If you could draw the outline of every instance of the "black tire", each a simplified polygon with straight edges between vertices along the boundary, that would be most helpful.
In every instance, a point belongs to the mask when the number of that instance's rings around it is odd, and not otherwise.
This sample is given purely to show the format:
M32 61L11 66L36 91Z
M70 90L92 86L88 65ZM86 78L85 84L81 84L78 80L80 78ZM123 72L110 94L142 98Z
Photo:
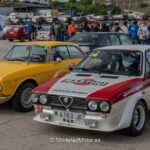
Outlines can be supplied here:
M143 131L144 130L147 118L147 113L146 108L143 102L142 101L138 101L134 109L134 110L131 123L130 127L124 130L124 134L125 133L132 136L136 136L140 135ZM138 114L138 118L135 118L136 113L138 113L137 116ZM135 123L135 119L137 119L136 126Z
M9 39L10 43L11 42L15 41L13 39Z
M3 38L4 41L6 39L6 35L4 33Z
M20 38L20 42L25 42L25 38L23 36L21 37Z
M32 110L33 109L33 105L32 104L29 100L30 93L33 88L36 88L34 87L36 86L31 83L25 83L21 85L18 89L14 97L13 96L12 104L15 109L20 112L28 112ZM28 102L23 102L23 100L27 101Z

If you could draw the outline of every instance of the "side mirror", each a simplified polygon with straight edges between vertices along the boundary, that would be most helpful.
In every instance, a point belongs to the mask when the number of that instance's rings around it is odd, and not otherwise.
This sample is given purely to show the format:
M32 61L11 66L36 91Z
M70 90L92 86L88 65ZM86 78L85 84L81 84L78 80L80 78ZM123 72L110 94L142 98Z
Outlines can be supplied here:
M62 60L59 56L56 60L57 63L61 63L62 61Z

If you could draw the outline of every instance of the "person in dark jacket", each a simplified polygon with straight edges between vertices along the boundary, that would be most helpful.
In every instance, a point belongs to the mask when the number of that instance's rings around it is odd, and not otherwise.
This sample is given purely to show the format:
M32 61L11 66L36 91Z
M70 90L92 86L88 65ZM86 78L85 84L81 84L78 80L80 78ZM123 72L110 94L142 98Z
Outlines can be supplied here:
M29 35L29 41L32 41L32 34L33 30L32 23L30 20L27 25L27 31Z
M90 28L88 26L87 22L83 22L83 25L81 29L81 32L90 32Z

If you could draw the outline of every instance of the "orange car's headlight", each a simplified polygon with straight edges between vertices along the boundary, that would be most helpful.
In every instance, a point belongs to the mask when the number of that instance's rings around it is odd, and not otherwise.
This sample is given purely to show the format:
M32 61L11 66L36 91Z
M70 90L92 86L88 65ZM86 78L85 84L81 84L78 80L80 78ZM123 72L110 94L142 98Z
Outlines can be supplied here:
M2 90L2 85L0 85L0 93Z

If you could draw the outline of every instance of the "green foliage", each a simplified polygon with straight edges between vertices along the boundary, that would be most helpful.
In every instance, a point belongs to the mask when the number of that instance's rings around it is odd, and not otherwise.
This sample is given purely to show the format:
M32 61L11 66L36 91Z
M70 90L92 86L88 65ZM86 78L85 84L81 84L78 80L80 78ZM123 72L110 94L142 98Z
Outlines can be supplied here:
M92 0L80 0L80 2L79 3L84 5L88 5L92 4Z
M64 3L56 2L53 4L55 5L63 7L69 7L71 6L76 8L75 13L81 13L81 12L85 14L93 14L102 15L106 15L108 10L110 9L104 5L97 4L95 5L92 4L92 0L81 0L80 2L76 2L73 0L72 0L68 3ZM113 11L113 14L119 14L121 11L122 10L118 7L114 7L112 11Z
M112 9L112 14L116 15L121 13L121 8L117 6L114 6Z

